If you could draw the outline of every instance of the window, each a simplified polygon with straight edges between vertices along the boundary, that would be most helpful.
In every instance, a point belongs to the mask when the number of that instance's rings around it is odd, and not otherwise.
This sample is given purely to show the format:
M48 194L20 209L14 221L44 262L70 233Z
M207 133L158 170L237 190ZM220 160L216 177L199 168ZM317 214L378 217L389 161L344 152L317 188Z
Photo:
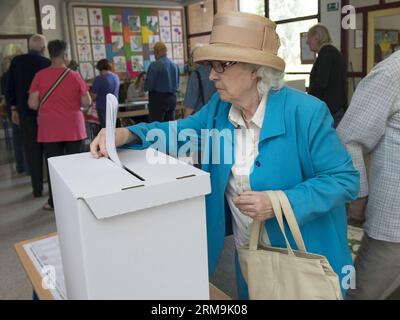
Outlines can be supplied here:
M284 1L276 0L269 0L269 12L266 13L273 21L277 23L277 32L280 38L281 46L278 54L286 61L286 80L304 80L307 87L309 83L309 74L312 68L312 64L302 64L300 57L301 53L300 44L300 33L307 32L309 28L318 23L319 17L319 0L288 0Z
M263 16L265 16L265 0L240 0L240 11L245 12L257 14Z

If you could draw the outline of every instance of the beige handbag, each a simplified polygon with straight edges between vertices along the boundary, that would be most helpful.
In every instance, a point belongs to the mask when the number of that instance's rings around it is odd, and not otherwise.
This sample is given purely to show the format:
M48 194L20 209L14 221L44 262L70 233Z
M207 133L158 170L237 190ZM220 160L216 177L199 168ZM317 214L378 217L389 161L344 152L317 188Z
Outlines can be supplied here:
M247 283L249 292L249 298L256 300L260 299L273 300L309 300L313 299L334 300L342 300L342 295L337 274L333 270L325 257L320 255L307 253L300 230L287 197L282 191L267 191L266 193L270 198L275 215L286 242L287 249L277 248L263 245L260 236L264 223L254 221L251 227L250 244L239 249L239 257L242 273ZM293 251L285 234L282 209L299 251Z

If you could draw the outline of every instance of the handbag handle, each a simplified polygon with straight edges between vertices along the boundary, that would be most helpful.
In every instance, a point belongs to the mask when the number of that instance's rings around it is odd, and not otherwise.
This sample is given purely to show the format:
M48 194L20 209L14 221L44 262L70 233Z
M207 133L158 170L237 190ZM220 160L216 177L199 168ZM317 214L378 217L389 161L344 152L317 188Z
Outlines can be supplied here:
M285 194L281 191L266 191L266 193L270 199L277 221L285 240L289 255L294 256L294 253L287 238L284 226L283 220L282 209L294 238L294 239L299 250L300 251L306 252L306 250L302 236L291 207L289 202ZM262 222L254 220L251 227L249 246L249 250L257 250L258 244L262 242L260 240L261 232L260 234L261 228L265 225Z

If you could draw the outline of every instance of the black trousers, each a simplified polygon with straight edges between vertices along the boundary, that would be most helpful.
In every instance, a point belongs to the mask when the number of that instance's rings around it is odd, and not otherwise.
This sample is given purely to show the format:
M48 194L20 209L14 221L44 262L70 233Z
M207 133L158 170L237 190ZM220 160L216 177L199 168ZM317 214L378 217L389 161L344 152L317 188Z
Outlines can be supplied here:
M177 101L175 93L163 93L152 91L149 94L149 106L148 104L149 112L149 122L153 122L155 121L162 122L171 121L175 120L175 115L176 101Z
M22 136L22 140L24 149L29 172L31 177L31 181L33 192L35 196L41 196L42 191L43 187L43 149L42 144L37 142L37 136L38 128L37 121L36 117L20 117L20 127Z
M45 157L46 161L48 176L49 199L48 202L51 207L54 207L53 200L49 171L48 166L48 158L71 154L80 153L84 151L84 140L80 140L78 141L57 142L51 143L43 143Z

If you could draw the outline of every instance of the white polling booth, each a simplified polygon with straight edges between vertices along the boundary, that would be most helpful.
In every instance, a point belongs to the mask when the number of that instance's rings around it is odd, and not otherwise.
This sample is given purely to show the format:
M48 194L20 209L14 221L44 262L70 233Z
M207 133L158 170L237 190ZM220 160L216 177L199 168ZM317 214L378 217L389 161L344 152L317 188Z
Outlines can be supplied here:
M95 159L88 153L49 158L49 166L55 209L57 229L59 237L68 299L209 299L209 290L205 205L205 195L211 191L209 174L152 149L144 150L132 150L125 149L117 151L119 158L128 170L121 168L107 158ZM168 164L151 164L146 158L147 151L151 153Z

